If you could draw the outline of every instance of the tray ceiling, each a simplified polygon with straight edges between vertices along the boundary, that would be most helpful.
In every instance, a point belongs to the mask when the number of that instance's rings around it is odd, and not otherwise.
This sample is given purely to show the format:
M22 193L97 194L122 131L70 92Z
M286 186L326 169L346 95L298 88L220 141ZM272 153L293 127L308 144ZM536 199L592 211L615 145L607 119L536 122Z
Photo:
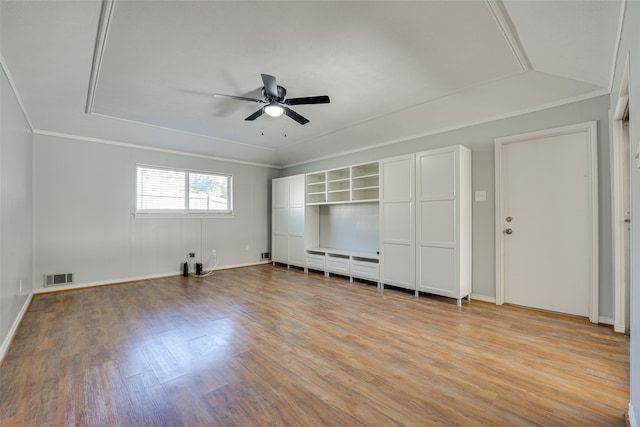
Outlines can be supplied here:
M135 144L272 165L287 165L444 130L568 100L609 91L622 1L417 1L413 2L243 1L11 1L3 0L0 9L2 57L35 131ZM243 120L260 105L211 97L214 92L260 98L261 73L273 74L291 97L329 95L332 103L291 107L311 121L303 127L287 117L272 118L265 115L252 122Z

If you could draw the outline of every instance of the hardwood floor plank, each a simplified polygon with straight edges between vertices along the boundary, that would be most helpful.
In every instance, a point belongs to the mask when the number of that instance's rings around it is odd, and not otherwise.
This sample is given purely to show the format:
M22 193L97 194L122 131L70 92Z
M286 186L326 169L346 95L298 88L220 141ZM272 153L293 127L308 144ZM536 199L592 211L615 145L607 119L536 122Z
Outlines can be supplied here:
M131 425L142 426L173 426L180 424L180 416L174 409L171 404L171 396L165 390L152 371L147 371L136 375L128 377L124 381L132 407Z
M169 425L174 426L183 426L187 427L196 426L223 426L222 421L212 406L207 401L207 399L192 386L187 377L180 377L175 379L162 383L163 388L169 397L169 404L171 414L175 413L177 418L173 419Z
M627 339L607 328L579 319L515 307L465 301L459 308L453 300L392 289L381 290L371 284L276 266L267 265L216 272L208 278L175 277L35 296L0 369L0 424L39 426L125 425L130 426L365 426L481 425L492 426L567 425L622 426L629 398L629 360Z

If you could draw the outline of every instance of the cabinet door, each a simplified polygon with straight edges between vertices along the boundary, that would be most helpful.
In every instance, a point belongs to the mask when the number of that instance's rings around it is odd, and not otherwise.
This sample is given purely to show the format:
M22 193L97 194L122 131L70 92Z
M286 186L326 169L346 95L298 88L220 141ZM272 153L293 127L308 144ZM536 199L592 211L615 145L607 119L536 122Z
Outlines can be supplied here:
M305 175L303 174L288 177L289 181L289 201L288 199L289 206L303 206L305 202Z
M305 208L303 204L302 206L292 207L288 207L288 234L291 236L304 236L305 224Z
M415 237L414 214L414 170L415 162L413 154L380 161L381 184L380 213L380 281L384 284L388 284L409 289L415 289Z
M416 154L416 190L417 252L417 274L418 290L456 298L460 298L459 273L459 234L460 230L459 203L459 147L451 147L443 149L432 150Z
M280 235L287 235L289 227L288 222L288 208L272 208L272 233Z
M288 178L283 178L272 179L272 208L285 208L289 206L289 187Z
M289 252L288 243L288 237L285 235L277 235L273 234L272 237L272 260L276 262L288 263Z
M288 263L294 265L304 267L305 265L305 259L306 255L304 245L304 238L301 236L289 236L289 259Z

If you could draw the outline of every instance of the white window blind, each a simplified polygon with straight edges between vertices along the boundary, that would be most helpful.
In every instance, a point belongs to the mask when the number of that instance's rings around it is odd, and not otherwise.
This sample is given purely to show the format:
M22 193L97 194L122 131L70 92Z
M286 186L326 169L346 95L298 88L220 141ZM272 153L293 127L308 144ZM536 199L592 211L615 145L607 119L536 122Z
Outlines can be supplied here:
M232 180L230 175L225 175L201 172L144 166L138 165L137 170L136 193L136 212L144 213L232 213L231 196L231 186Z

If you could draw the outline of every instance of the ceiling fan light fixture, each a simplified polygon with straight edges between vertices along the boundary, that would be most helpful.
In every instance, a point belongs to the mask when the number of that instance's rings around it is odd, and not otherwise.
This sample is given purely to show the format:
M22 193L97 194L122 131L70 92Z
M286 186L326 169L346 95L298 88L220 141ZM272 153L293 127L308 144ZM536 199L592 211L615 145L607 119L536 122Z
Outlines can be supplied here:
M264 107L264 112L268 115L272 117L277 117L281 116L284 112L284 108L280 105L277 103L270 103L270 104Z

